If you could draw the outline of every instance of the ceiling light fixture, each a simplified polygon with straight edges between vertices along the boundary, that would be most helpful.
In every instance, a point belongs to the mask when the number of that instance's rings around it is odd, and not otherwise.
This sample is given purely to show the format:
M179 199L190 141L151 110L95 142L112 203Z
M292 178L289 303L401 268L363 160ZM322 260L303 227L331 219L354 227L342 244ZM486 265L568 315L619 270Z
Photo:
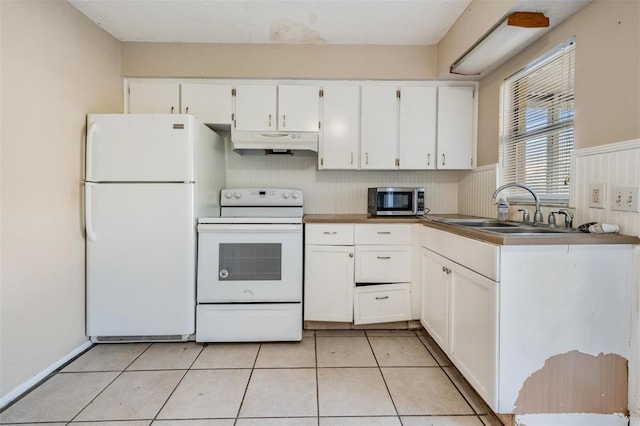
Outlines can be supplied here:
M468 75L480 75L491 67L500 64L509 58L543 32L549 28L549 18L542 13L536 12L515 12L505 18L490 30L452 65L450 69L451 74Z

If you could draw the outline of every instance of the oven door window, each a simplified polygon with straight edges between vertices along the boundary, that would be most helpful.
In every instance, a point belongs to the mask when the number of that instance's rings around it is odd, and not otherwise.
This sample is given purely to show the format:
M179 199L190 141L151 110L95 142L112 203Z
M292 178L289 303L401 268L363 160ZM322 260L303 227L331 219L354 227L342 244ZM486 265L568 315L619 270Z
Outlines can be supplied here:
M282 278L282 244L278 243L221 243L219 246L219 279L227 281L280 281Z

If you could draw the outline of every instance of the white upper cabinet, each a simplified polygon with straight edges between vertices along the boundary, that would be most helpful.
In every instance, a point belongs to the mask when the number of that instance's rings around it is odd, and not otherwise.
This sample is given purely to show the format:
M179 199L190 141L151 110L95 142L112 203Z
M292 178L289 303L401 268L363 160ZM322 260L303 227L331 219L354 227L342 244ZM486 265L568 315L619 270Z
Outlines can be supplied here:
M438 90L438 110L437 143L438 147L437 156L437 169L469 169L473 167L473 158L475 111L474 100L475 88L470 86L441 86Z
M159 82L152 80L148 81L131 81L129 84L129 113L137 114L141 113L146 114L159 114L180 113L180 86L178 82Z
M204 123L231 124L232 110L232 85L226 84L187 83L181 84L181 112L187 114L193 114L200 121Z
M437 86L407 86L401 88L400 96L399 117L398 169L436 169L436 122Z
M236 91L234 128L239 131L268 131L272 130L293 131L318 131L319 115L319 90L317 86L288 85L236 85Z
M328 86L323 89L321 127L320 131L318 168L323 169L357 169L359 164L359 129L360 107L360 86L353 85L351 86Z
M287 85L280 85L278 88L278 129L285 131L298 131L311 132L318 131L319 123L319 86Z
M268 131L277 129L277 85L237 85L235 95L235 112L234 129L241 131Z
M392 86L362 86L361 113L361 146L360 169L396 169L397 139L397 124L398 120L397 113L397 88Z

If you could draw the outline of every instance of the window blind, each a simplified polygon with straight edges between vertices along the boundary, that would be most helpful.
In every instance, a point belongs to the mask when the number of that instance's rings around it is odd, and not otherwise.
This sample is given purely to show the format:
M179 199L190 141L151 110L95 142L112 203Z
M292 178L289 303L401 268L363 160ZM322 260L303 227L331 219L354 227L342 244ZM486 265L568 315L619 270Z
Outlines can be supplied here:
M571 156L574 145L574 84L575 42L571 40L564 43L504 81L503 90L503 137L500 145L501 177L501 184L516 182L527 185L538 194L542 202L549 204L569 205ZM513 188L505 191L510 201L531 201L530 195Z

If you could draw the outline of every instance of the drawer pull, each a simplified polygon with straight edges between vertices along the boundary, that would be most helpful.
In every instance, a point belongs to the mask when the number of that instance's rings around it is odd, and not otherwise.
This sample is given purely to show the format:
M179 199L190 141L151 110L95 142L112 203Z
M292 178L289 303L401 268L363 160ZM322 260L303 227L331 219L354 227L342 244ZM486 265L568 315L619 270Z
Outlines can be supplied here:
M377 256L377 259L383 260L387 260L391 258L390 256Z
M323 233L326 235L334 235L338 233L335 231L324 231Z
M376 296L376 298L374 299L379 300L384 300L389 298L389 296Z
M378 231L377 234L380 235L388 235L392 233L389 231Z

